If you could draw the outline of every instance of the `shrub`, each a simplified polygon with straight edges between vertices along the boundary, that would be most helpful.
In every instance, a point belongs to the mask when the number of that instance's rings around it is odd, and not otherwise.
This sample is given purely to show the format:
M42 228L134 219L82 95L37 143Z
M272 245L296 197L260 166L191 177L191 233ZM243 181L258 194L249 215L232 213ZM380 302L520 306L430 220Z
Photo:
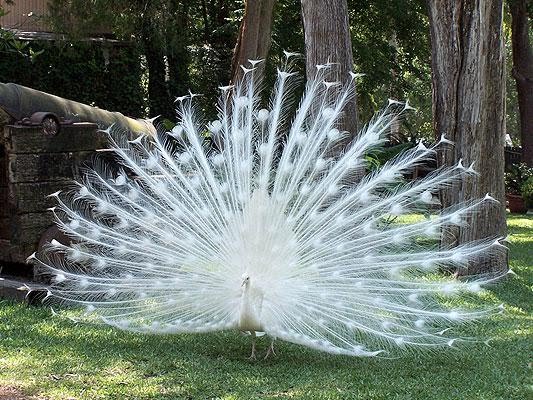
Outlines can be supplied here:
M111 111L118 111L133 117L142 117L145 112L145 94L142 86L143 70L141 66L139 51L132 45L125 43L106 43L91 41L43 41L25 42L24 49L32 54L39 54L38 57L31 58L16 52L4 52L0 58L0 81L16 83L72 100L95 106Z
M533 175L532 175L524 182L521 188L521 193L526 204L527 208L533 208Z
M533 177L533 168L529 167L524 163L520 163L511 167L509 171L505 173L505 186L507 194L517 195L521 195L522 191L522 187L526 181L531 177Z

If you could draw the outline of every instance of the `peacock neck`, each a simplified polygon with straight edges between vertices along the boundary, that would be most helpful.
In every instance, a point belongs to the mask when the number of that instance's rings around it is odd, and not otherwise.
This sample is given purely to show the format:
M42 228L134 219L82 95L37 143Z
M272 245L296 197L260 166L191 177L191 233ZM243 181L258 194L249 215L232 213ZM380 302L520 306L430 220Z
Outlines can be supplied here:
M259 288L249 281L248 281L243 285L243 289L241 297L239 320L239 330L244 331L262 331L261 322L261 316L263 297L263 293Z

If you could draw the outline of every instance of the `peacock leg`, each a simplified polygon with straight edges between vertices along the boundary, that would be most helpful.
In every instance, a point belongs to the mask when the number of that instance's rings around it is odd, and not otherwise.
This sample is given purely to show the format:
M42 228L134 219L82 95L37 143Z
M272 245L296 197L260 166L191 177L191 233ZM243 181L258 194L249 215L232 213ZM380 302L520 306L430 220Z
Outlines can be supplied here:
M269 346L266 354L264 358L265 361L269 356L271 353L274 356L276 356L276 354L274 350L274 344L275 338L272 338L272 339Z
M249 331L251 332L252 340L252 349L250 357L249 356L248 360L256 360L256 336L255 331Z

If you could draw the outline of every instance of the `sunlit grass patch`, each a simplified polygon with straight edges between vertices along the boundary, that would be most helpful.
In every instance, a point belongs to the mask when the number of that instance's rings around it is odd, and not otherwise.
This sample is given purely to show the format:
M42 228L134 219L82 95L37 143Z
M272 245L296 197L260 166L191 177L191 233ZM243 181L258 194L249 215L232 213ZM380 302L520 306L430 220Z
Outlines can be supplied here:
M531 293L533 282L533 216L509 216L511 267L516 273L491 288L480 297L468 296L450 303L457 307L475 307L485 304L505 304L505 312L479 322L462 326L453 335L477 338L480 342L458 344L456 348L428 353L410 353L401 358L385 359L352 358L328 355L295 345L277 342L278 357L266 361L248 362L250 338L235 332L192 335L149 335L124 332L102 325L74 323L67 317L77 317L78 310L61 311L55 318L49 309L0 301L0 386L20 388L24 393L46 399L200 399L209 398L232 399L270 399L279 398L302 399L524 399L533 397L533 376L531 364L533 328ZM258 350L266 351L267 339L261 338ZM488 346L482 342L490 338Z

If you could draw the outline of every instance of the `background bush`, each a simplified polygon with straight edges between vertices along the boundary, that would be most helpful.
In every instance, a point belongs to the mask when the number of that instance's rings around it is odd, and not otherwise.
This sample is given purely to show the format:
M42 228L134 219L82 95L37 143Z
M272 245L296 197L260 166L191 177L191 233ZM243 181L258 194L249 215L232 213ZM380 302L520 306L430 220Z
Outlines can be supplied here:
M37 57L31 58L22 53L11 52L0 57L0 82L11 82L30 87L62 97L95 106L111 111L119 111L129 116L140 117L145 114L145 91L142 84L144 71L141 61L141 56L136 47L126 44L115 45L107 42L85 41L32 41L28 46L34 52L43 52Z

